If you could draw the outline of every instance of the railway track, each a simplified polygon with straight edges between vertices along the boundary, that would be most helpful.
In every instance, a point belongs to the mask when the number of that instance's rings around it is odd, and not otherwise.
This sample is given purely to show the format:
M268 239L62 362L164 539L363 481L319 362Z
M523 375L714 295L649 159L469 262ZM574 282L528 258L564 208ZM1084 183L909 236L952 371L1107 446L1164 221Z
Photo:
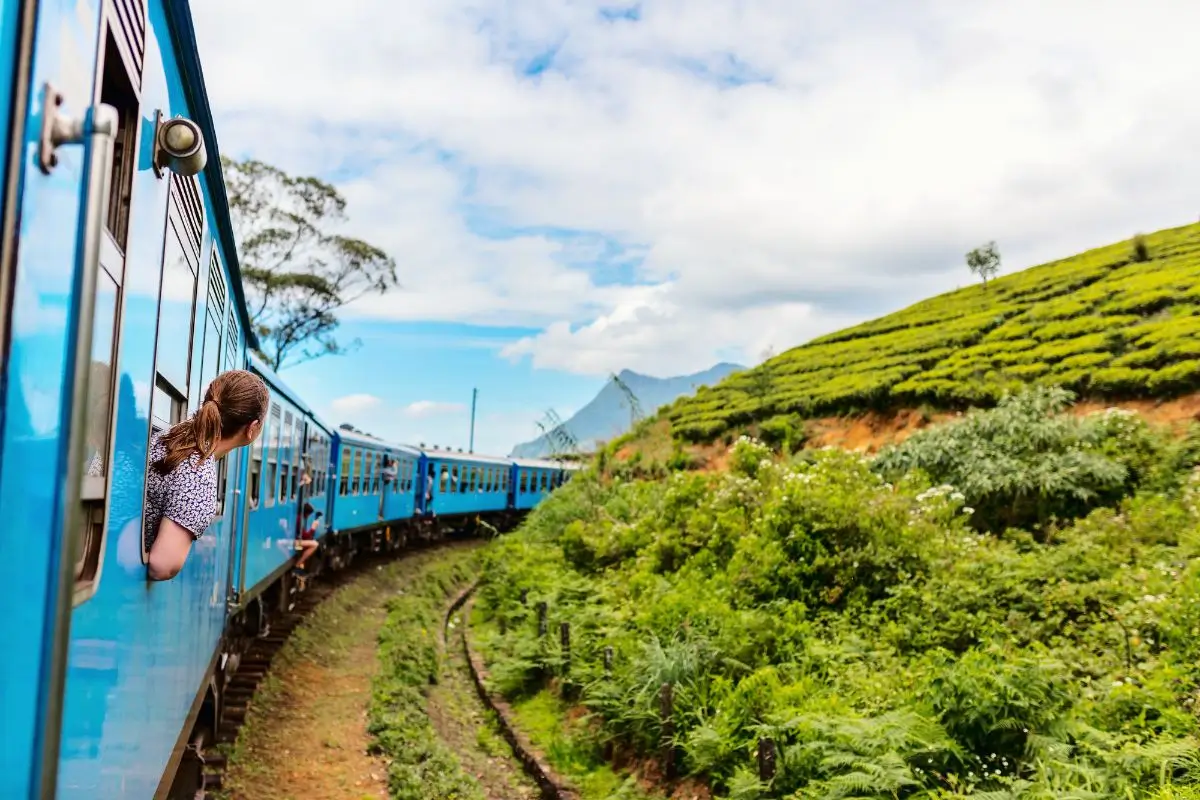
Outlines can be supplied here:
M232 750L260 684L269 673L274 659L293 632L321 603L340 588L352 582L372 567L428 551L453 548L466 537L454 536L434 542L416 542L397 552L361 553L347 566L329 575L325 574L319 582L306 581L294 583L289 587L288 611L276 618L262 635L257 637L243 654L236 670L225 686L212 749L205 741L194 742L189 746L199 763L201 788L194 794L194 800L210 800L219 795L223 787L227 761L226 751Z

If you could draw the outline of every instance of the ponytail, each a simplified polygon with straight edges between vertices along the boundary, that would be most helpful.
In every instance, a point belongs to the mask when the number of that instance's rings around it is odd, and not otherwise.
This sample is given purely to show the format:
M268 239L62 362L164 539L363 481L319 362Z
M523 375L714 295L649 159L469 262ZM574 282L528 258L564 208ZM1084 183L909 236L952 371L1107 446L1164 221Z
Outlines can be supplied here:
M202 461L212 457L222 437L233 435L250 423L264 418L269 399L267 388L260 378L244 370L231 370L216 377L210 385L199 409L191 418L177 424L160 437L166 451L163 456L151 465L160 475L167 475L194 454L198 454Z

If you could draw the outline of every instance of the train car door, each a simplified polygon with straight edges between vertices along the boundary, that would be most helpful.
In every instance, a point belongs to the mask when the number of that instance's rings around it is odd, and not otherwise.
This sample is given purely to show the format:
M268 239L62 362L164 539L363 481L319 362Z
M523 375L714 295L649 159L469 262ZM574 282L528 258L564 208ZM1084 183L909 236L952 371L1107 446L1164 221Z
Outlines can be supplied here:
M0 0L0 97L3 191L0 243L0 356L5 369L2 392L3 429L0 435L0 534L0 607L5 608L5 657L0 660L0 742L0 797L54 797L70 614L75 588L98 582L103 524L84 527L80 502L84 479L105 482L112 441L104 430L91 456L84 453L84 419L89 401L104 402L114 389L112 353L116 292L97 293L98 245L109 202L109 182L117 124L110 108L93 105L100 7L95 1L40 3Z

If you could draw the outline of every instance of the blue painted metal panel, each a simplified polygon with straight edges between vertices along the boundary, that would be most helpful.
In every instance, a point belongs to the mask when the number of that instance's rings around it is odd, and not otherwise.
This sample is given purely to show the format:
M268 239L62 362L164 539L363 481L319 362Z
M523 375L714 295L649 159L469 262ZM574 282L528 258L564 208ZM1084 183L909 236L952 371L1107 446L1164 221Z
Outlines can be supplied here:
M0 15L0 41L3 45L5 133L24 138L20 229L11 315L11 337L3 399L4 427L0 450L0 514L6 522L0 528L0 600L5 610L4 632L5 656L0 663L0 797L41 796L39 772L45 745L45 708L51 697L48 681L50 647L67 632L55 626L57 610L64 597L58 590L58 567L62 554L62 492L65 481L65 424L71 387L65 377L73 357L72 334L76 313L74 288L79 276L78 226L83 185L84 150L79 146L63 147L57 169L47 177L33 166L42 112L42 84L50 80L65 95L64 113L81 114L90 103L99 7L88 1L44 3L36 25L31 85L35 87L25 119L15 121L11 116L14 26L21 3L5 0Z
M142 130L133 190L120 343L115 457L107 534L109 538L100 586L95 596L76 609L73 620L59 780L59 798L150 797L154 793L219 642L224 624L236 467L225 498L225 512L196 543L182 572L170 582L147 583L142 553L141 524L159 287L169 180L156 178L151 167L147 129L152 130L155 109L195 117L188 104L162 3L150 3L140 115ZM211 172L206 172L201 183L207 215L202 253L212 252L213 209ZM208 258L201 258L198 306L203 314ZM235 255L222 250L222 260L229 265ZM199 352L192 352L193 369L198 368ZM188 407L195 408L200 398L191 396Z
M290 494L290 469L294 462L292 440L286 438L285 414L292 414L294 426L298 410L285 401L277 386L270 384L271 402L280 408L279 418L269 417L261 437L263 444L263 466L259 476L260 485L258 505L247 512L244 534L246 541L240 546L245 564L240 592L253 591L259 584L296 555L295 545L297 514L301 503ZM274 471L268 468L272 443L281 437ZM288 489L284 499L280 500L280 484L285 478L282 467L285 462L288 466Z
M386 487L383 505L383 517L388 522L410 518L414 515L415 505L415 475L417 467L417 456L392 454L397 463L397 479L392 485Z

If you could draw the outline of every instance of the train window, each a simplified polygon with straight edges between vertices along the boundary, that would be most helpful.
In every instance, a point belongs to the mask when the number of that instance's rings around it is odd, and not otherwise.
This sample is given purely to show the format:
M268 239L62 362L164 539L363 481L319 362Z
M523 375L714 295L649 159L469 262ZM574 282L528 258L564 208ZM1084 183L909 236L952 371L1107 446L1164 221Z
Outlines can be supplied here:
M347 496L349 493L350 467L351 461L351 451L347 448L343 447L341 451L340 485L339 490L340 496Z
M372 494L377 494L381 493L382 485L381 454L375 453L372 470Z
M113 403L115 322L117 314L118 290L116 283L105 270L99 270L92 347L92 359L88 385L87 416L82 497L83 501L103 501L110 457Z
M440 472L439 491L443 493L447 492L449 479L448 474L448 469L444 466L442 466Z
M105 25L104 48L100 102L115 106L118 113L118 129L115 137L110 175L108 215L104 226L122 252L126 249L132 180L136 167L136 154L139 100L128 67L122 58L111 25Z
M264 486L264 507L274 507L277 489L279 449L282 421L281 408L272 402L270 410L269 432L270 438L267 445L265 481Z
M527 474L523 469L518 477L520 478L519 485L519 489L520 493L525 493L527 489Z
M162 378L186 401L190 374L192 343L192 331L203 218L198 186L193 178L183 178L172 174L162 267L155 365L157 375Z
M250 471L248 481L248 485L250 496L250 506L252 510L257 508L260 500L260 481L262 469L264 433L257 437L251 446L250 459Z
M102 49L98 83L99 101L115 107L118 116L111 171L109 214L104 225L107 235L102 237L96 281L91 360L87 382L84 431L85 441L80 496L83 505L78 559L75 565L75 604L90 598L102 563L112 451L112 431L116 402L116 354L125 270L124 254L130 194L135 167L140 103L137 87L141 84L141 58L125 63L110 24L104 23L101 34ZM131 14L128 23L145 34L144 9L137 20ZM122 42L127 39L118 26Z
M290 487L290 470L294 457L292 448L294 419L290 412L284 412L283 423L280 439L280 450L279 454L280 470L280 479L278 487L278 498L280 502L288 502Z
M351 479L351 492L354 496L360 494L361 485L361 481L363 473L363 450L356 449L354 452Z
M208 290L199 375L199 392L196 397L197 403L203 396L203 392L221 370L222 342L222 330L225 317L226 287L222 268L215 251L210 260L208 283ZM223 515L228 479L228 459L221 459L218 465L218 493L217 516Z
M303 420L297 416L292 441L292 448L294 463L290 487L290 497L293 502L298 496L300 476L304 470L303 429Z

